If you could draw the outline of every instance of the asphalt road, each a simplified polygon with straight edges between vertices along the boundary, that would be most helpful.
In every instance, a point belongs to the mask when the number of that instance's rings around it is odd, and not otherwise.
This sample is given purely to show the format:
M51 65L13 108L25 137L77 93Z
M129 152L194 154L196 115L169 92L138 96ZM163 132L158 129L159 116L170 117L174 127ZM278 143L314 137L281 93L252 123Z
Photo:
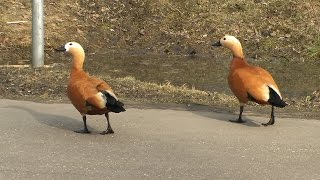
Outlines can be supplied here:
M234 119L237 115L208 112L162 109L144 109L130 108L124 113L110 115L111 124L116 134L108 135L99 135L106 127L104 116L88 116L88 124L92 134L77 134L72 131L82 127L81 115L69 104L44 104L22 101L0 100L0 179L111 179L115 180L166 179L266 179L320 179L320 120L313 120L278 118L274 126L264 127L259 124L268 121L268 117L262 117L244 116L249 121L244 124L229 123L228 119Z

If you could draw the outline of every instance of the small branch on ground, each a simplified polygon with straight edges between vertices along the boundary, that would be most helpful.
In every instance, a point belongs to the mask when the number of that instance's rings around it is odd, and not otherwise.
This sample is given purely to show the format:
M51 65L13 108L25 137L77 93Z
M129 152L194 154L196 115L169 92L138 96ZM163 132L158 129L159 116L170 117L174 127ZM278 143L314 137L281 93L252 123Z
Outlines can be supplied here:
M10 21L12 22L7 22L7 24L16 24L27 23L29 21Z

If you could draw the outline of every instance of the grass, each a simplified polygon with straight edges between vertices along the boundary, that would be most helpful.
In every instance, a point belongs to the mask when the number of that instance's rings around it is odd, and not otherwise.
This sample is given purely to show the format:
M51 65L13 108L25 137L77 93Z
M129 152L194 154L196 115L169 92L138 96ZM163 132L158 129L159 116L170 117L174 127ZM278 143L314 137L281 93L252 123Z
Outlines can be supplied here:
M188 88L185 86L175 86L168 82L164 84L159 84L146 82L142 82L137 80L133 77L125 77L123 78L117 78L114 80L109 81L111 82L116 81L116 86L120 91L121 95L137 101L153 102L155 103L159 102L166 103L170 103L189 104L191 103L209 105L223 105L227 106L228 105L237 104L235 97L216 92L209 92L198 90L194 88Z
M214 111L230 112L237 113L239 107L237 99L233 95L229 95L213 91L205 91L197 89L193 87L181 86L172 85L170 82L162 83L153 83L140 81L131 76L117 78L113 78L108 75L99 75L98 77L105 80L111 85L118 96L127 103L127 102L150 103L155 104L168 103L170 104L175 103L188 105L198 105L212 107ZM1 91L0 98L4 98L35 101L48 103L55 102L69 102L66 95L66 86L69 74L66 66L57 64L56 66L42 69L20 68L1 68L0 78L2 86L0 88ZM320 108L319 92L317 91L310 96L297 99L285 99L291 105L283 109L277 109L277 114L283 116L294 116L307 118L308 117L314 118L318 115ZM269 114L269 107L259 106L253 103L246 107L246 112L251 111L251 112Z
M256 0L245 1L241 0L215 1L201 0L175 1L171 0L140 0L119 2L96 0L91 1L63 0L52 2L46 2L45 7L46 16L45 20L46 24L46 49L51 48L71 40L77 41L95 51L106 51L111 49L121 52L129 53L178 54L187 54L194 50L201 55L215 54L208 46L210 42L215 41L225 34L232 34L247 42L246 47L249 56L263 58L271 56L285 56L294 59L315 59L308 53L308 47L313 47L317 42L313 40L318 37L319 28L320 2L316 0L272 0L268 1ZM0 24L0 45L2 51L12 51L16 48L24 49L23 53L19 54L19 59L30 59L30 53L25 53L31 46L30 32L31 28L31 3L20 0L11 1L5 0L0 3L1 16L3 20ZM28 23L16 24L6 24L7 21L26 20ZM2 62L11 58L4 57ZM51 58L47 52L47 58Z
M308 46L308 50L307 48L309 56L315 58L315 59L319 59L320 57L320 37L318 37L315 41L313 45L309 47Z
M175 86L168 82L161 84L140 81L130 76L118 78L112 78L108 75L98 76L98 77L105 80L110 83L115 91L122 99L126 99L132 101L154 103L180 103L185 104L192 103L208 105L222 105L229 106L233 104L237 104L236 100L233 96L229 96L221 93L204 91L198 90L194 88L189 88L185 86ZM41 101L56 102L63 102L68 101L65 93L67 81L69 75L68 70L64 67L59 65L55 67L34 70L30 68L1 68L1 74L0 74L2 86L1 89L3 93L0 96L2 98L11 98L15 99L19 98L26 99L32 99Z

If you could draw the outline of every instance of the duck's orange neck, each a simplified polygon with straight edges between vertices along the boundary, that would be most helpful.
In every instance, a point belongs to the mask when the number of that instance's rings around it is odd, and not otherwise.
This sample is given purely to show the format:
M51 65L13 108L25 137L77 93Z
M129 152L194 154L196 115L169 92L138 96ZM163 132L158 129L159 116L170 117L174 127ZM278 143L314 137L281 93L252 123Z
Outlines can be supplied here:
M72 59L72 70L83 70L83 65L85 57L84 52L81 52L79 51L75 53L72 53L73 58Z
M230 66L231 70L235 70L234 69L248 65L247 61L245 60L244 55L241 44L239 43L234 43L236 44L232 44L229 46L227 47L232 51L233 57L233 59Z
M230 63L230 67L231 71L235 69L239 68L250 65L248 63L244 58L234 57L232 60L231 65Z
M235 58L240 58L244 59L244 55L241 44L236 44L238 45L234 45L230 47L231 52L232 51L234 59Z

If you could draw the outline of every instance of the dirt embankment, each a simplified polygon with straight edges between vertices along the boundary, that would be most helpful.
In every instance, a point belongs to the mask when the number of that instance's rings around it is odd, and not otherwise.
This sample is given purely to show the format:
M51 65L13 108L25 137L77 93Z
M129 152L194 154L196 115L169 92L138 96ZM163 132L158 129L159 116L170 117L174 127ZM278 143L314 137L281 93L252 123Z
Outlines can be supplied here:
M246 41L245 46L248 57L270 59L294 59L309 60L311 56L319 57L319 52L317 48L319 30L320 2L316 0L303 1L299 0L278 0L264 1L260 0L244 1L235 0L214 2L206 0L190 0L186 1L154 0L107 1L95 0L58 0L45 2L45 31L47 59L51 58L50 52L51 48L71 40L80 42L91 51L113 51L121 53L138 54L182 54L195 53L199 55L211 55L215 54L210 47L210 42L215 41L224 34L231 34L239 37L242 41ZM0 26L0 48L2 54L1 63L10 63L15 60L21 61L30 60L31 34L31 1L16 0L12 1L4 0L0 2L0 12L2 19ZM13 21L26 21L21 23L7 24Z

